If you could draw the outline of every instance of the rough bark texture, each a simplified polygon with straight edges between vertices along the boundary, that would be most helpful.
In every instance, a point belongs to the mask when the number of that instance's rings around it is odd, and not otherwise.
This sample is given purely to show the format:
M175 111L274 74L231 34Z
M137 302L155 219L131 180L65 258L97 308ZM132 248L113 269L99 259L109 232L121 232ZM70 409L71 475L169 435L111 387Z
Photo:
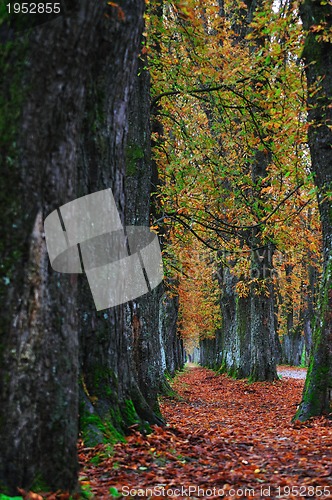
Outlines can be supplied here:
M140 225L149 226L150 219L152 180L151 138L150 121L150 80L148 71L144 69L146 61L141 58L130 105L129 134L126 150L127 166L127 172L125 185L126 197L126 225ZM134 335L133 342L133 353L137 377L138 385L151 410L158 410L157 396L161 386L164 374L162 355L163 347L159 333L159 304L163 291L163 287L161 283L156 289L130 303L127 308L127 314L130 327Z
M229 267L225 267L219 271L222 279L221 287L222 291L221 296L221 307L222 325L220 331L217 332L216 347L216 363L220 371L224 371L237 378L250 377L250 354L251 350L250 337L250 328L251 324L250 309L250 299L238 296L235 289L237 280Z
M170 376L174 376L176 371L182 369L184 364L184 356L185 358L183 342L177 331L178 309L178 296L171 297L165 291L160 302L159 321L159 330L165 354L165 370Z
M81 182L82 189L89 192L111 187L124 225L149 225L149 215L151 184L151 164L149 114L149 74L137 65L143 23L142 15L144 3L127 2L124 6L125 20L118 19L114 27L113 37L102 44L99 53L95 55L96 64L90 88L91 102L86 116L85 133L82 149L83 176ZM87 443L114 440L132 424L158 423L162 422L155 412L161 373L161 349L158 332L158 316L160 292L160 287L150 293L127 304L97 313L88 296L90 291L82 289L81 304L81 354L82 390L80 419L83 435ZM101 68L97 62L103 58L106 64Z
M205 339L200 341L201 355L201 364L228 373L232 376L239 378L247 377L253 380L273 380L277 378L276 365L280 347L275 328L275 315L273 295L273 286L267 275L271 274L271 253L263 247L260 253L256 250L252 252L252 267L255 277L263 281L268 288L269 296L259 290L255 281L251 289L250 297L239 297L235 289L238 278L232 272L231 268L227 267L219 270L219 275L221 291L221 310L222 322L221 329L217 331L215 339Z
M305 339L302 332L302 322L296 327L292 328L289 332L282 337L282 354L281 363L293 366L300 366L302 359L303 350L305 346Z
M78 397L78 351L76 301L76 281L73 277L53 272L49 264L43 231L43 219L56 208L76 197L77 146L82 122L87 78L103 9L99 2L82 1L77 3L69 15L35 29L29 39L19 38L14 45L9 43L1 47L3 83L1 90L1 104L8 103L2 110L2 131L1 226L5 229L1 245L1 258L4 277L1 289L2 306L0 340L1 348L0 377L0 489L17 494L16 486L72 489L76 486L78 465L76 456Z
M332 26L332 6L328 3L311 0L306 0L301 4L300 12L304 28L308 30L303 55L306 66L306 73L308 85L308 113L309 125L308 136L315 182L318 189L318 200L322 226L324 264L320 298L318 306L318 316L314 329L313 338L314 346L304 390L302 402L294 418L305 420L312 416L331 413L332 383L332 219L331 201L332 181L332 104L331 100L332 86L332 50L331 42L324 39L311 28L318 25L323 27L327 34Z
M217 349L216 345L218 332L214 338L205 338L200 341L200 359L199 361L202 366L207 367L211 369L217 370L220 366L215 361Z
M222 335L222 368L235 377L241 378L250 376L250 367L251 351L252 347L250 339L251 320L250 299L245 297L239 297L235 290L237 279L231 273L229 269L224 270L228 278L226 279L225 288L221 299L222 313ZM231 304L232 316L226 310Z

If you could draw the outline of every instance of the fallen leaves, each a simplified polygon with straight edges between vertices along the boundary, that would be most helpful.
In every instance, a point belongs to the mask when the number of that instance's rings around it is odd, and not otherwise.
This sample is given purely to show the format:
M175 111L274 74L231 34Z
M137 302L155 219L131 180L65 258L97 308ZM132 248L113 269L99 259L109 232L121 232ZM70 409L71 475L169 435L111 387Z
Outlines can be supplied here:
M325 495L317 494L322 498L332 498L332 423L324 418L316 418L300 426L292 424L291 420L300 401L303 385L303 380L283 380L272 383L260 383L250 384L244 380L234 380L223 375L219 376L203 368L193 368L182 373L173 384L183 400L164 398L161 403L162 412L168 423L167 428L154 427L152 435L144 436L136 432L128 436L126 443L115 444L113 455L102 459L97 466L90 462L97 455L94 449L82 449L80 455L84 475L97 499L122 498L156 498L161 496L162 487L166 497L176 490L181 499L188 496L182 488L197 487L191 493L193 498L206 497L213 498L213 487L217 493L215 497L247 498L253 492L255 498L298 498L292 487L321 488ZM199 494L198 488L205 488L205 493ZM205 494L207 488L211 488L211 495ZM101 452L102 447L98 447L97 452ZM306 489L301 496L306 497Z
M19 488L18 487L18 491L24 500L46 500L44 499L51 500L69 500L73 499L74 500L78 500L79 498L79 494L71 496L70 493L66 492L59 491L51 493L45 493L47 492L41 493L35 493L31 491L27 491L23 489Z

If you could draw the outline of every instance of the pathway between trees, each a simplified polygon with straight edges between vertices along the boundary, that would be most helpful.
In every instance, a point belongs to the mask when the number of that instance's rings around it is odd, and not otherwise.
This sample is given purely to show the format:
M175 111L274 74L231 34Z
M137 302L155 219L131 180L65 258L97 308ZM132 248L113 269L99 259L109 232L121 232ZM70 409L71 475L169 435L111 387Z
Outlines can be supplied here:
M332 498L332 422L320 417L305 424L298 423L292 424L291 420L300 401L304 381L286 378L274 383L250 383L242 380L238 381L224 376L216 376L212 371L199 367L191 367L177 377L173 385L179 396L174 398L164 398L161 407L169 425L165 428L155 427L152 434L144 436L134 431L128 438L127 443L116 444L113 455L105 446L83 450L80 455L84 466L81 476L94 493L97 499L110 499L112 493L120 498L168 498L173 497L180 498L276 498L287 499L310 498Z
M305 380L307 372L306 368L293 367L289 366L279 366L278 369L278 375L282 377L283 378L291 378Z

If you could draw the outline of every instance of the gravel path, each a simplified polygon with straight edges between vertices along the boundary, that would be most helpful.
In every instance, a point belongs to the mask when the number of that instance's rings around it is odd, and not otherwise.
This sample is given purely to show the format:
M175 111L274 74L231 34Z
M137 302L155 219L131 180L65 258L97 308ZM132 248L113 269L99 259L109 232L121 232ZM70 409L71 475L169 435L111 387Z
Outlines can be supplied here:
M305 368L293 367L283 366L279 366L277 372L278 370L278 375L280 375L284 378L303 379L307 378L306 377L307 369Z

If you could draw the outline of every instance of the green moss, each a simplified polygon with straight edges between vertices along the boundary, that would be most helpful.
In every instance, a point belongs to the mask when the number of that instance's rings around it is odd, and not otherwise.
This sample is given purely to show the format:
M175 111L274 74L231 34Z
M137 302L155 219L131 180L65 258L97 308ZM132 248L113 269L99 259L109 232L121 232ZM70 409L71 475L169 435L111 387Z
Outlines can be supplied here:
M301 355L301 358L300 367L304 368L307 367L307 360L306 347L304 343Z
M30 490L35 492L46 491L50 491L50 488L48 484L43 478L41 474L38 474L35 478L30 488Z
M321 415L324 404L325 390L326 380L328 375L329 369L328 367L319 367L315 366L313 369L313 363L310 363L311 368L309 369L304 390L301 404L293 420L305 420L313 416Z
M93 386L95 390L96 388L96 393L100 395L101 394L109 398L112 397L113 392L112 387L116 390L117 385L117 381L115 375L113 371L107 368L99 366L95 366L93 373Z
M144 149L140 146L134 143L132 143L127 145L125 154L126 156L126 174L129 176L134 176L137 170L137 161L143 158L144 158Z
M238 369L235 365L231 365L233 366L228 370L228 375L233 378L236 379L238 378L239 373Z
M314 348L310 358L310 362L301 404L294 418L295 419L306 420L312 416L319 415L330 412L331 404L328 400L328 388L332 386L331 367L330 368L331 361L326 343L327 339L326 337L328 326L330 322L329 294L331 293L331 281L332 263L331 260L324 271L318 311L321 321L317 321L314 328L313 342Z
M12 497L5 495L4 495L0 493L0 500L23 500L23 497L19 496Z
M123 406L121 409L121 411L123 418L124 423L126 427L139 423L140 421L138 417L133 403L131 399L126 399Z
M103 444L114 444L120 441L124 441L124 435L117 430L114 426L112 422L112 415L106 415L103 419L96 413L89 414L86 412L80 415L80 425L82 434L82 438L85 443L91 446L99 444L101 440Z
M221 375L225 373L227 373L227 369L225 360L223 360L221 364L216 371L219 376L219 374Z
M159 401L157 400L153 408L153 410L156 416L160 418L163 422L164 420L164 418L161 412L160 408Z

